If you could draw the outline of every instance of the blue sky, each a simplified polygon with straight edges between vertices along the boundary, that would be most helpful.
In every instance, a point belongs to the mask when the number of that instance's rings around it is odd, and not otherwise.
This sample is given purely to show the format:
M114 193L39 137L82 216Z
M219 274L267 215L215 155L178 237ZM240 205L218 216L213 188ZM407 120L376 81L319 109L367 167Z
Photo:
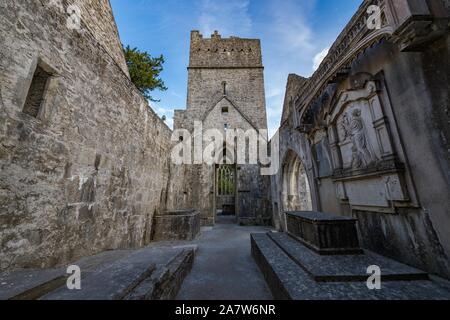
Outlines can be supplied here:
M190 30L200 30L206 38L216 29L225 37L234 36L261 39L265 72L266 99L270 136L274 133L279 126L287 77L289 73L294 73L307 77L314 72L314 64L318 63L362 2L362 0L345 0L341 1L331 0L111 0L121 39L124 45L131 45L156 56L163 53L166 61L162 77L169 89L165 92L156 92L152 95L162 102L150 104L160 116L166 115L168 125L172 126L173 109L185 109L187 89L187 69L189 54Z

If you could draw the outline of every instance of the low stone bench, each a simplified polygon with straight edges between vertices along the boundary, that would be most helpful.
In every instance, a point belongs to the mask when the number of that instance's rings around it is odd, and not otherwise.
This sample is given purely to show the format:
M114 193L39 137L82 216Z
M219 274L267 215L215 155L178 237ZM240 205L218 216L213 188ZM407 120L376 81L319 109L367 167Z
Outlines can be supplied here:
M153 218L153 222L152 241L190 241L195 239L200 234L200 213L196 210L175 210L173 211L168 211L163 215L158 215Z
M308 211L309 212L286 212L287 225L288 233L295 238L311 249L320 254L326 255L335 254L361 254L362 252L359 243L356 225L357 220L353 218L347 217L337 216L325 213Z

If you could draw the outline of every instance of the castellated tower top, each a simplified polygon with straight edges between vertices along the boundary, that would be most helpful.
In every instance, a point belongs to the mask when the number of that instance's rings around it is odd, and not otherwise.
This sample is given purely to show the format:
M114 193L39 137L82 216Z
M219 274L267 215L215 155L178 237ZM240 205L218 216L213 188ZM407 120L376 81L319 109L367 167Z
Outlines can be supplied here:
M211 35L211 38L204 38L199 31L191 31L191 38L190 59L189 68L263 68L262 62L261 45L259 39L244 39L236 37L224 38L216 31Z

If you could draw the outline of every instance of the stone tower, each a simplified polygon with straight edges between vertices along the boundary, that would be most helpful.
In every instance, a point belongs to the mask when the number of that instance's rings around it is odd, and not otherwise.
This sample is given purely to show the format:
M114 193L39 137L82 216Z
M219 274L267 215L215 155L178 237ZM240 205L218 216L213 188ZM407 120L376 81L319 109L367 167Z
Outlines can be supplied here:
M255 130L259 131L267 128L263 67L260 40L256 39L243 39L235 37L222 38L217 31L209 38L205 38L197 31L192 31L188 75L187 110L175 111L174 129L186 129L192 132L194 127L194 121L202 122L203 130L212 129L218 129L224 131L230 129ZM223 169L216 166L190 165L189 190L183 190L188 196L192 206L200 207L204 225L213 225L217 213L235 213L239 224L265 224L270 222L270 214L266 200L268 179L260 176L259 165L239 165L226 168L232 178L234 186L225 195L221 195L221 174L217 171Z

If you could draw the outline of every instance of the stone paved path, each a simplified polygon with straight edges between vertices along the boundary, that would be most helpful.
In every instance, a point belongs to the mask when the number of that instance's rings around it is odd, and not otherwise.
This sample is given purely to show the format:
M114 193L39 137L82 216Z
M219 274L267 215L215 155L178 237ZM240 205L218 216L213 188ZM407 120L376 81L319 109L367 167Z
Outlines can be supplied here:
M259 227L241 227L235 224L228 218L221 218L212 230L203 231L200 238L197 242L198 248L192 271L185 280L177 297L180 300L267 300L274 299L258 267L251 256L250 243L250 233L261 232L266 232L270 229Z

